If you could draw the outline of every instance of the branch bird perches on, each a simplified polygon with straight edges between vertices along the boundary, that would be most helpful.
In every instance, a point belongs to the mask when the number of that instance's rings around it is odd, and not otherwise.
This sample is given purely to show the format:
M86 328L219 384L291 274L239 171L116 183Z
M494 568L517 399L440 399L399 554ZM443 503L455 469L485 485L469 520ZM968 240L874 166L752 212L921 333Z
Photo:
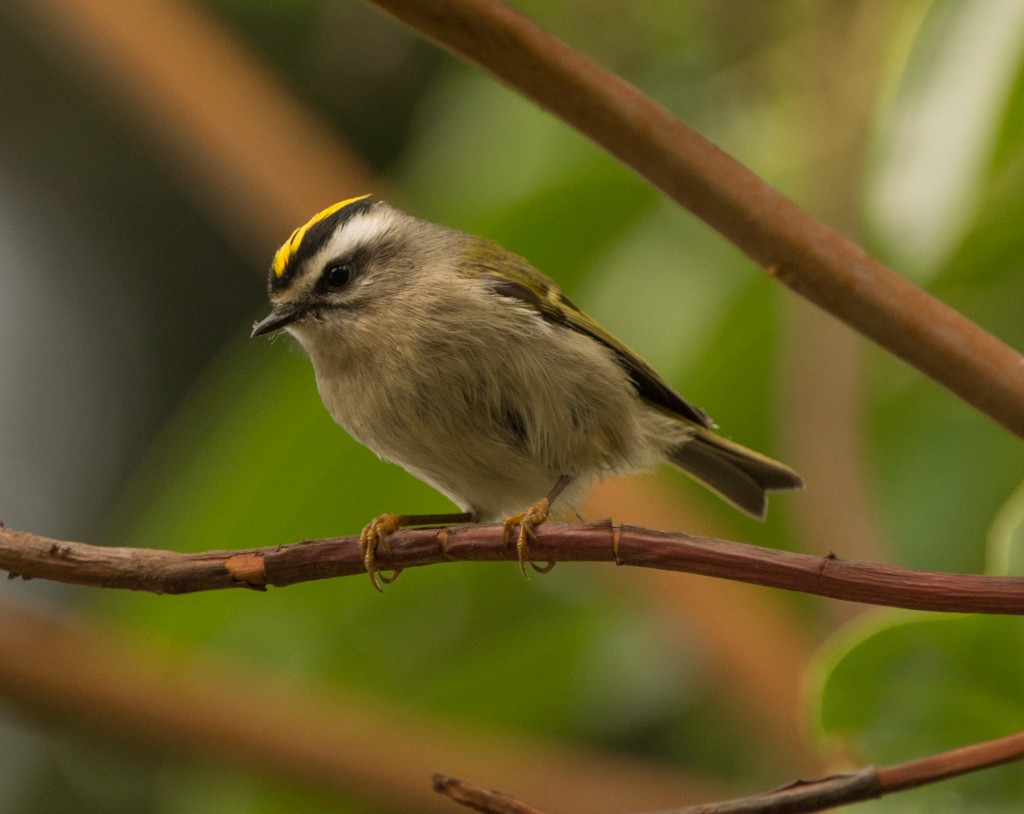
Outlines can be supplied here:
M582 525L547 523L539 527L530 553L538 559L552 562L589 561L694 573L863 603L934 611L1024 614L1024 578L940 573L777 550L731 541L608 523ZM0 568L17 577L49 579L74 584L175 594L240 587L262 589L271 586L282 587L306 581L366 573L357 536L329 538L261 548L190 553L162 550L107 547L58 540L0 527ZM378 568L404 569L453 561L517 561L516 547L503 544L502 526L467 525L458 527L405 530L394 533L389 550L379 551Z

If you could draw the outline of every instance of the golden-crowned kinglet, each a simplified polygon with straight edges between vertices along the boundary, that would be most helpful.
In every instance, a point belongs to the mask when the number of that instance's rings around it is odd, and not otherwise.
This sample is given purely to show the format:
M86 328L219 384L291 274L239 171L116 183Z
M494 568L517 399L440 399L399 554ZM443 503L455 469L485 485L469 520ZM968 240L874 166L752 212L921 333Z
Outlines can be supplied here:
M358 441L450 497L464 512L450 515L383 515L366 526L361 539L365 564L376 587L374 552L381 540L401 526L436 522L505 521L505 535L519 525L518 546L522 568L533 526L547 518L550 502L560 496L559 509L571 510L589 481L606 475L647 469L664 460L672 463L746 513L759 518L766 514L766 491L802 488L801 478L789 467L714 434L707 413L684 400L645 362L573 305L553 282L520 257L490 241L413 217L366 195L334 204L294 231L274 257L268 282L273 311L253 328L253 337L285 328L298 340L312 361L319 393L330 415Z

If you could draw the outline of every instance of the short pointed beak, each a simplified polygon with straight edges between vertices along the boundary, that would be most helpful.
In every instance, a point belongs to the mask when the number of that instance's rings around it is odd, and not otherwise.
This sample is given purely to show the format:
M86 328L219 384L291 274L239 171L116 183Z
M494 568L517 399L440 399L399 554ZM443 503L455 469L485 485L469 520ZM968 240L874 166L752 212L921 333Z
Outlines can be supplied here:
M302 315L302 310L286 305L278 305L261 321L254 324L251 335L252 338L274 332L285 327L293 322Z

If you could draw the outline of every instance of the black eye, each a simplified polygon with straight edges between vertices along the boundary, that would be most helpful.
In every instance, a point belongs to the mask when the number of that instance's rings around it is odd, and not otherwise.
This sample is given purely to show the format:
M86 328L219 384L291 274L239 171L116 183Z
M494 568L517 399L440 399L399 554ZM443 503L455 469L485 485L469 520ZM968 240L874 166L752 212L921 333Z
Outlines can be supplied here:
M324 278L328 286L332 288L339 289L344 287L350 282L352 275L352 268L347 264L336 264L327 268L324 274Z

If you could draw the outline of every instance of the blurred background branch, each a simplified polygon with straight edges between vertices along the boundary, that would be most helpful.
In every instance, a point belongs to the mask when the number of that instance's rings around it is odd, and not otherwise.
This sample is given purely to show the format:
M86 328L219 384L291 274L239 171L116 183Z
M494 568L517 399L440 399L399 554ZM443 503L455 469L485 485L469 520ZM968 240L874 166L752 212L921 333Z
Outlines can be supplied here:
M401 705L381 706L368 697L315 686L254 665L241 666L209 660L185 660L146 641L119 633L103 632L81 623L73 626L7 606L0 616L0 692L34 718L62 731L85 731L93 737L112 736L149 755L221 761L325 792L348 795L397 810L442 811L451 807L430 792L430 776L440 766L455 765L489 782L511 782L525 793L540 795L559 811L625 810L638 799L656 806L715 792L711 784L666 765L606 756L549 742L440 720Z
M372 170L323 122L310 114L262 63L199 8L188 3L147 0L125 4L99 0L12 0L12 5L52 52L52 57L86 74L110 103L126 114L145 140L153 145L185 186L242 256L257 266L265 265L281 237L342 190L372 188Z

